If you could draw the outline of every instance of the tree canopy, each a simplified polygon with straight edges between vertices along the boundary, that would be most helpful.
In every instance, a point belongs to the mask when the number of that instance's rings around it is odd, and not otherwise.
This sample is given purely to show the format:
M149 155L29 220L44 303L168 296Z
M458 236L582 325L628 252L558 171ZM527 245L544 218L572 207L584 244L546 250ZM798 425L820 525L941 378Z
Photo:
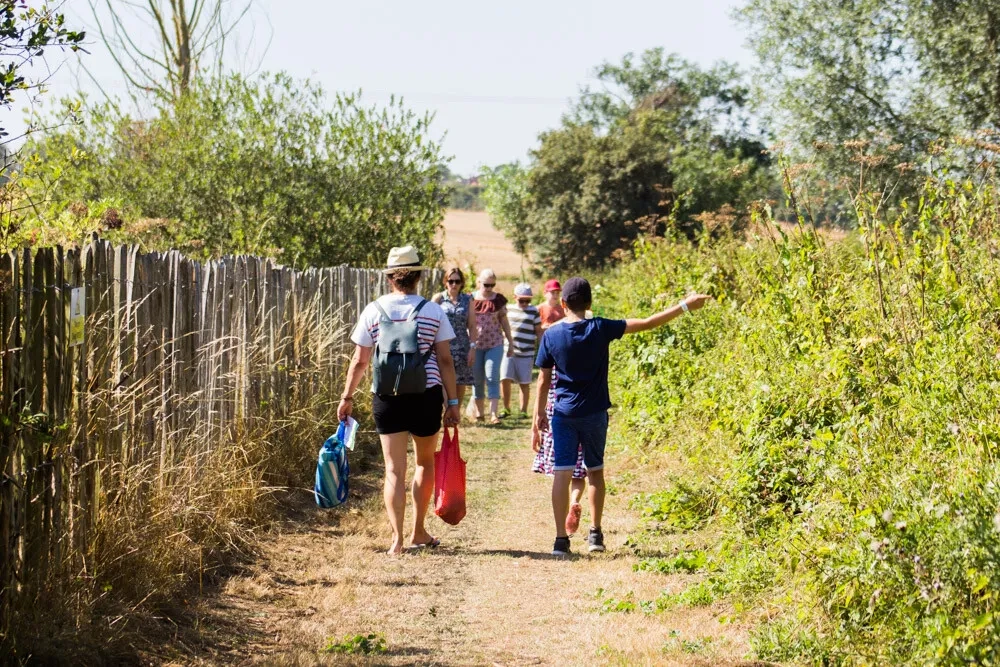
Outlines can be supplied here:
M67 48L75 51L80 49L85 36L85 32L68 28L65 23L65 16L61 11L62 3L40 2L30 7L24 2L19 3L14 0L0 0L0 55L5 61L0 67L0 107L10 108L15 91L37 88L42 82L25 74L25 70L38 58L43 56L47 48ZM4 127L0 125L0 140L8 134Z
M825 177L858 177L857 142L871 142L889 150L880 175L887 180L898 180L897 163L925 164L936 142L985 130L1000 131L1000 6L993 0L934 1L916 0L862 0L850 3L831 0L750 0L736 14L750 32L750 41L760 60L758 83L761 104L775 130L819 166ZM898 190L900 195L913 191L920 179L916 174Z
M735 67L723 63L706 71L660 49L652 49L638 56L626 54L620 63L605 63L595 70L599 89L586 87L559 128L543 133L524 174L497 170L492 173L509 177L487 179L486 201L494 222L519 247L524 247L537 265L551 272L602 267L620 251L628 249L640 234L662 234L671 226L692 236L703 228L707 214L722 213L730 227L745 223L748 203L769 193L772 180L762 135L753 128L748 111L749 91ZM523 195L511 201L511 184L523 182ZM504 206L489 205L500 199Z

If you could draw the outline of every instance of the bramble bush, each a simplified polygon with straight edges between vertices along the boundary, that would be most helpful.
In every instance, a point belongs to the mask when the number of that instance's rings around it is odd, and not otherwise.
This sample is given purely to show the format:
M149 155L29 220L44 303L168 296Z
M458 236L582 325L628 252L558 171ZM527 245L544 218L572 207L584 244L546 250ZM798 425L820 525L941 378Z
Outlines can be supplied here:
M614 420L616 447L648 459L683 462L673 471L680 484L643 499L654 521L667 517L667 531L700 526L704 519L683 521L689 488L711 499L707 521L716 546L704 546L712 567L707 579L657 605L728 598L736 609L768 617L752 634L758 658L834 664L996 664L1000 645L1000 470L997 466L1000 427L1000 182L991 168L967 180L930 180L918 199L887 213L877 192L855 197L859 231L836 242L808 228L786 233L760 208L750 237L707 240L696 247L684 240L639 241L631 257L603 281L599 305L621 313L645 313L673 302L691 289L711 293L718 303L665 328L627 338L613 348L612 393L620 407Z

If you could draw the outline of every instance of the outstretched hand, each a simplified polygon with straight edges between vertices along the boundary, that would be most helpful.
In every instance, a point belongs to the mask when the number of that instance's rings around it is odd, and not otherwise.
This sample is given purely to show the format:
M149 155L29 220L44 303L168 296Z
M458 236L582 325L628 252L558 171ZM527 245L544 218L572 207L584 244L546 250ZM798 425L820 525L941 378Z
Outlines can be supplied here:
M708 301L713 298L709 295L695 293L684 298L684 302L688 307L689 310L696 310L701 308Z

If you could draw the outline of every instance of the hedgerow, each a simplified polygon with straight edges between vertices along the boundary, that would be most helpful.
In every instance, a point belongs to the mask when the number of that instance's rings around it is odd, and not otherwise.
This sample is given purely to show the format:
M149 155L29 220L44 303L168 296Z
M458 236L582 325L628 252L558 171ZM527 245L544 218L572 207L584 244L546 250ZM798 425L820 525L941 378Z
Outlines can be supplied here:
M759 658L820 663L996 664L1000 650L1000 472L997 465L1000 427L1000 191L994 175L976 180L929 182L920 198L887 215L874 194L857 197L858 232L834 241L808 228L786 233L759 210L754 235L691 244L680 240L639 241L631 257L603 282L597 298L608 314L646 313L667 306L692 289L713 294L716 304L665 328L626 338L613 348L614 443L627 456L673 462L664 490L636 499L647 515L647 530L659 535L702 527L715 538L706 550L711 573L689 592L670 596L669 604L725 598L758 623L751 642Z

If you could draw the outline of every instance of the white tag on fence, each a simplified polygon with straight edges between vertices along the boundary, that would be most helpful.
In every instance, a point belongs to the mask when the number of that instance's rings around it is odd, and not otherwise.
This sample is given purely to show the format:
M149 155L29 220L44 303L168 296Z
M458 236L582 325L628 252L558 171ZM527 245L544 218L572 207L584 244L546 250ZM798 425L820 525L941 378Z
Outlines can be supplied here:
M86 314L85 299L85 287L78 287L71 290L70 311L70 340L69 342L71 346L82 345L84 341L84 326Z

